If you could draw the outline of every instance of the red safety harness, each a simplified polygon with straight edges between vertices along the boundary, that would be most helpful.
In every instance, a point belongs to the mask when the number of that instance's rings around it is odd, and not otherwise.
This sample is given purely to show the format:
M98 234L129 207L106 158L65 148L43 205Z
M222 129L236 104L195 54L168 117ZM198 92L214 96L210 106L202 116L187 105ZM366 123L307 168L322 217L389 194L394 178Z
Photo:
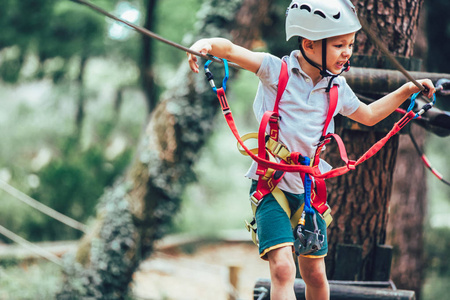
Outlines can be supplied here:
M329 213L330 209L326 201L327 196L325 179L343 175L374 155L385 145L390 138L396 134L410 121L418 115L411 111L407 112L393 127L387 135L376 143L357 160L349 160L342 139L334 133L327 133L328 126L332 119L337 105L338 97L338 89L336 84L329 90L329 107L324 128L313 159L311 165L301 165L302 155L297 152L290 153L283 144L278 142L279 128L279 115L278 110L279 102L287 85L289 78L287 63L283 59L279 79L277 94L274 109L264 113L258 130L258 147L257 152L248 148L239 134L226 97L224 87L216 89L211 74L205 65L208 79L216 92L227 124L244 152L257 162L258 166L256 173L259 177L257 188L251 199L256 206L263 197L274 190L276 186L281 180L285 172L298 172L304 181L305 173L314 178L314 187L311 191L311 205L323 216ZM339 167L322 174L318 167L320 154L324 146L333 139L337 142L341 158L345 162L344 166ZM279 158L280 162L275 161L269 157L271 156ZM266 137L266 129L268 125L270 130ZM228 64L224 63L226 69ZM273 145L268 148L268 144Z
M266 111L263 115L259 128L258 135L258 157L268 159L269 152L273 155L281 159L281 164L300 165L303 157L301 153L297 152L291 152L287 157L280 157L278 154L284 146L279 142L276 148L267 150L266 143L266 127L269 126L269 136L273 141L278 142L279 132L279 103L286 88L289 78L287 63L283 59L279 78L277 94L273 111ZM259 177L256 190L251 197L252 202L256 205L261 201L263 197L272 191L281 180L285 172L281 171L269 172L269 168L263 163L259 161L256 173ZM329 93L329 107L321 138L310 166L317 171L320 159L320 154L323 148L333 137L343 146L342 141L339 136L332 134L327 134L328 127L332 119L337 106L338 96L338 90L337 85L333 85ZM310 196L312 206L322 215L330 211L327 201L327 193L324 179L320 178L315 178L315 183ZM299 171L301 178L305 183L305 172ZM347 164L351 165L345 153L345 148L342 148ZM269 178L268 173L272 174Z

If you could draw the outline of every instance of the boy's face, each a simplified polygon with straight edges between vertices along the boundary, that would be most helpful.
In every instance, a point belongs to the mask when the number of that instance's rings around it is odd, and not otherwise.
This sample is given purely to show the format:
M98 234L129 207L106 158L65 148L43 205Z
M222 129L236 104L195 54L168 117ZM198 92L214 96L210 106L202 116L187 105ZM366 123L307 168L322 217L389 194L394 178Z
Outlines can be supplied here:
M344 65L350 58L352 54L355 36L355 33L348 34L332 37L327 39L327 70L334 74L338 74L341 72ZM321 65L322 63L322 41L315 41L315 46L318 51L314 51L314 60Z

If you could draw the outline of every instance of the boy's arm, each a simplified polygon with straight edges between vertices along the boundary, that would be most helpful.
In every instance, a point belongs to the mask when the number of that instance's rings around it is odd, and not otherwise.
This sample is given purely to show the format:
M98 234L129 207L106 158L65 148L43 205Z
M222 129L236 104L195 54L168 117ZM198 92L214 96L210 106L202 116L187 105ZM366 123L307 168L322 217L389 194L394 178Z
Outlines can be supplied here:
M221 58L226 59L237 64L243 68L255 73L258 71L264 57L264 53L254 52L240 46L234 44L229 40L221 38L211 38L207 39L202 39L198 41L191 46L191 49L206 55L209 54ZM197 63L197 56L187 53L189 65L193 72L198 73L199 71L199 67Z
M368 105L361 102L359 108L352 114L348 116L350 119L367 126L372 126L376 124L387 117L407 99L413 94L419 92L419 88L411 82L408 82L393 92ZM435 92L435 88L430 79L426 79L424 80L418 80L418 82L428 89L427 97L430 99Z

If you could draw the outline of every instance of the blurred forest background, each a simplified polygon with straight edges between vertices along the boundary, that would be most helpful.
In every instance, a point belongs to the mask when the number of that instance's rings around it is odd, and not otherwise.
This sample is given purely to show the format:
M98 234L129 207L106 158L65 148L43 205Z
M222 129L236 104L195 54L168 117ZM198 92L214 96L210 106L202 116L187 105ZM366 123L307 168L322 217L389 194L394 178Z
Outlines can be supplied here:
M36 0L21 1L2 0L0 4L0 104L0 134L2 141L0 152L0 180L64 214L87 225L94 216L99 197L129 166L150 111L155 105L150 99L154 99L170 85L177 68L186 56L183 52L158 42L146 43L139 34L70 1ZM241 229L243 222L251 214L246 197L249 183L242 177L250 161L235 151L235 141L219 114L213 135L204 149L196 166L196 182L189 185L183 197L183 205L171 229L171 233L196 232L203 235L214 235L216 229ZM426 240L427 277L422 299L443 299L447 292L450 278L450 262L446 254L450 248L450 188L427 172L429 208L425 234ZM94 3L116 15L141 25L145 24L162 36L187 46L192 42L189 33L193 30L202 0L164 1L149 0L115 1L98 0ZM28 240L35 242L79 239L83 233L67 227L18 201L6 192L0 190L0 225ZM450 4L447 0L426 0L422 19L427 52L421 56L427 72L450 73L450 19L447 14ZM0 290L21 293L23 299L32 299L38 291L50 291L58 282L58 266L47 263L30 266L25 276L21 267L14 260L1 260L0 265ZM239 79L235 81L229 94L241 133L256 129L251 106L257 85L257 78L248 72L240 72ZM448 179L450 175L450 158L446 152L450 144L448 138L442 138L429 133L425 151L434 166ZM450 111L450 101L438 99L438 107ZM10 239L0 235L0 243L12 243ZM216 168L222 171L220 179L213 175ZM413 163L422 167L419 157ZM150 80L155 86L146 86Z

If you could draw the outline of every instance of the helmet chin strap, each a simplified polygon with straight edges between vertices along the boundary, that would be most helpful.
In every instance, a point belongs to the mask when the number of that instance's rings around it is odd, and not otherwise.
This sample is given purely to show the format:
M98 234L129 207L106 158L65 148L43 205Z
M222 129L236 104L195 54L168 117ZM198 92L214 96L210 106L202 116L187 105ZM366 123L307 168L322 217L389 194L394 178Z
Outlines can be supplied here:
M329 72L326 68L327 46L327 39L322 39L322 66L321 66L313 61L307 57L305 53L301 44L301 39L299 36L299 44L300 42L299 48L302 54L302 55L308 63L318 69L319 69L322 78L331 77L328 83L326 90L326 93L330 91L333 80L344 72L349 70L350 66L349 62L347 61L343 67L343 68L339 74L333 74Z

